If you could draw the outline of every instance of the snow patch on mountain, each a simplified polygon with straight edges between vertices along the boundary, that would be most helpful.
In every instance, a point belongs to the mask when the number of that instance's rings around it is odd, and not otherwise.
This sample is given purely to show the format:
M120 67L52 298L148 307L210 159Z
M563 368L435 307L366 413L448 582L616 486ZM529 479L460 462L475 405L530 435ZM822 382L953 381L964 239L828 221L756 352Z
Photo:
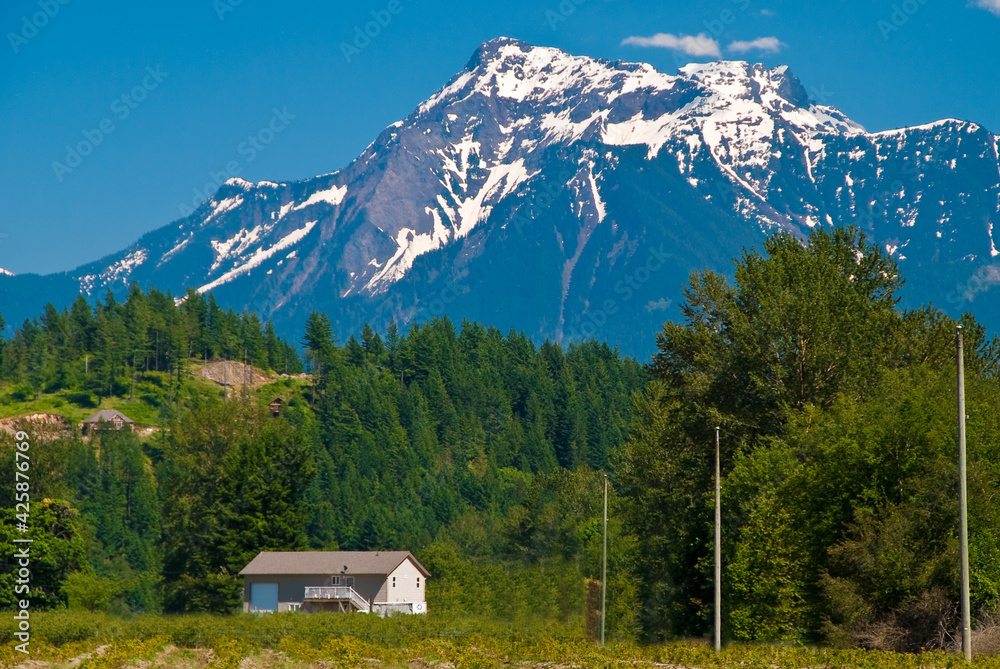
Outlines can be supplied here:
M600 174L595 176L594 171L595 164L591 160L587 175L593 199L592 201L598 218L598 223L603 222L607 214L606 206L603 201L598 187L597 180Z
M919 125L882 131L871 133L872 137L887 137L897 135L908 135L916 131L920 131L931 130L945 126L959 125L962 126L968 125L970 133L979 127L975 124L952 118L947 118Z
M167 252L162 255L160 260L157 264L158 267L164 264L177 254L185 249L191 242L194 236L194 231L188 233L188 235Z
M316 225L317 221L306 222L304 227L296 230L289 234L267 249L259 248L242 264L228 271L216 279L198 288L198 293L204 293L231 281L238 276L249 273L253 268L257 267L277 253L301 241ZM294 252L286 257L291 257Z
M265 227L259 224L250 229L243 229L231 237L223 241L212 240L211 245L215 253L215 259L209 270L212 271L218 269L224 261L241 255L252 245L260 241L262 234L268 232L271 226Z
M128 285L133 272L148 259L147 249L139 248L119 260L97 275L91 274L80 278L81 290L90 295L96 283L102 287L118 283Z
M205 223L214 218L217 218L223 214L240 206L244 203L244 199L242 195L236 195L236 196L224 199L216 203L210 215L206 218Z
M524 165L524 159L520 158L512 164L507 165L501 164L490 168L486 182L475 196L464 200L460 200L457 209L459 220L458 228L455 232L457 238L466 237L477 224L487 219L492 210L493 206L485 203L488 198L497 203L515 190L517 186L531 177Z
M386 262L384 267L365 286L375 292L381 285L390 284L405 275L417 257L423 254L442 247L447 241L452 232L443 225L439 212L435 209L428 207L426 212L434 218L434 226L432 232L427 234L418 234L413 229L404 227L399 231L395 240L397 247L395 254ZM347 296L352 291L348 289L341 296Z
M302 203L293 207L293 210L300 210L319 203L324 202L332 206L337 206L342 202L347 192L347 186L338 187L333 185L331 188L313 193ZM282 217L284 214L285 210L282 206Z

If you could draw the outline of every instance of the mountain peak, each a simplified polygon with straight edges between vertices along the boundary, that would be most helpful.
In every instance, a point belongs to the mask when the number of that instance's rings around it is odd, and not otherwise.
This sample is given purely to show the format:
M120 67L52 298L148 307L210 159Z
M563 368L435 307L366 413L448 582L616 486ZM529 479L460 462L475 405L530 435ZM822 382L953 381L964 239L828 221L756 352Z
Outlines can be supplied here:
M473 54L467 64L465 69L469 71L473 70L485 63L504 57L503 50L507 47L512 47L527 52L534 48L532 45L522 40L510 37L501 36L492 39L480 45Z
M678 71L681 76L697 81L712 91L730 97L744 97L751 96L759 101L768 91L797 107L808 109L811 105L807 92L786 64L769 70L764 64L737 60L731 61L720 60L706 63L692 63L682 67Z
M871 135L832 106L813 104L790 69L737 60L690 64L669 75L648 64L587 57L502 36L479 45L467 65L404 120L391 124L345 170L288 185L231 178L205 203L178 224L147 235L118 254L80 268L68 279L86 293L111 287L124 291L133 279L182 291L188 286L289 321L304 308L324 307L348 320L377 307L404 323L466 304L513 304L511 294L536 310L518 322L545 336L573 338L574 328L592 328L590 305L612 304L632 313L638 332L654 321L675 297L658 292L625 305L615 281L645 275L662 255L692 253L699 264L707 263L703 248L725 260L757 239L754 234L779 227L795 232L841 220L864 221L900 261L942 266L933 253L950 253L967 264L997 255L991 229L980 224L996 217L996 138L973 127L947 121ZM952 222L972 206L980 232L972 244ZM973 205L967 184L983 168L990 186ZM0 291L26 279L0 276ZM675 268L680 281L693 266L685 260ZM536 286L548 286L546 300L535 300ZM977 150L957 149L958 142L974 142ZM664 272L648 288L672 280ZM614 327L630 329L625 316Z

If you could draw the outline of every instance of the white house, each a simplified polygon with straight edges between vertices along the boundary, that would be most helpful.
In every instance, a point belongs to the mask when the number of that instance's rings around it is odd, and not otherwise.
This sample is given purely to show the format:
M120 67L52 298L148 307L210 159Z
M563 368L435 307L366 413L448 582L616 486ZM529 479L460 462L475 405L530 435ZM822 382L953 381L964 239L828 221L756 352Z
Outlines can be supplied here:
M260 552L239 574L244 577L244 612L323 611L350 611L371 612L383 615L390 613L426 613L426 581L431 575L409 551L308 551L304 552Z

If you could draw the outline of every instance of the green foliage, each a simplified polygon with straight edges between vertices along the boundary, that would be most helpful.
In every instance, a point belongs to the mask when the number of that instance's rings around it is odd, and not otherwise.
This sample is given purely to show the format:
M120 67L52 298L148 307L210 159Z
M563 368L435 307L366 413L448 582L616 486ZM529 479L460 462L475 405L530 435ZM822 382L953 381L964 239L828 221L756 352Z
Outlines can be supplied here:
M207 666L207 669L239 669L241 661L246 655L248 651L246 644L237 639L223 638L213 644L213 655Z
M106 578L81 571L69 574L62 588L67 595L69 608L74 609L84 609L91 612L105 610L112 600L121 595L124 591L123 584L117 579Z
M581 642L592 607L585 584L600 577L603 471L611 471L608 573L608 638L623 641L706 635L711 617L714 426L722 427L724 635L736 641L810 643L908 651L949 648L957 610L953 320L933 309L897 312L898 267L854 229L815 229L806 243L781 233L739 259L731 282L710 271L693 275L680 323L667 323L657 337L658 352L646 371L605 344L537 345L523 334L445 318L379 333L367 326L340 346L330 318L314 312L303 326L307 379L282 377L239 402L220 400L185 373L198 361L221 356L292 374L303 368L295 351L253 313L237 315L192 290L180 307L167 295L134 287L121 305L111 295L92 309L81 298L62 314L50 307L2 344L3 401L68 402L81 412L94 395L156 415L169 429L143 444L129 433L102 432L89 440L53 437L32 469L32 498L52 507L31 517L43 568L37 609L66 605L91 611L95 624L53 614L49 641L150 638L155 624L178 645L213 647L212 666L234 666L257 649L276 649L297 660L360 667L373 658L402 664L424 658L461 666L485 666L545 656L620 667L641 657L627 644L603 656ZM431 614L393 623L356 616L200 616L107 618L98 611L232 614L241 607L240 569L261 550L370 550L412 549L434 575L427 583ZM1000 357L1000 341L964 316L968 411L972 603L985 621L1000 603ZM658 661L701 666L909 665L892 654L830 654L740 646L718 657L690 644L660 647ZM0 472L0 498L12 502L13 467ZM263 408L274 395L285 400L278 418Z
M601 523L603 475L586 470L535 476L521 493L525 502L512 508L505 519L492 519L482 512L465 515L440 533L436 541L417 555L434 576L429 583L428 598L435 610L485 616L517 622L525 626L543 626L553 619L583 627L587 580L601 577ZM636 639L638 599L632 572L638 558L634 540L623 533L614 489L609 490L609 573L607 639Z
M16 529L16 511L14 507L0 509L0 539L8 548L11 567L0 572L0 606L12 610L20 599L29 599L33 610L66 605L67 598L63 585L68 575L86 566L86 545L80 530L79 513L69 502L45 498L33 502L30 508L29 532L21 532ZM17 552L27 548L30 577L18 585ZM15 539L30 538L31 544L15 544ZM30 586L29 594L20 588L26 581Z
M647 380L637 363L594 341L565 349L548 342L538 347L523 335L465 322L458 332L447 319L413 326L404 334L392 323L384 338L369 327L340 347L328 317L313 313L305 325L305 357L313 373L310 380L282 377L242 403L213 400L209 384L186 373L191 366L213 357L246 358L260 367L299 372L298 356L254 315L221 310L210 297L190 291L178 307L169 295L133 287L122 304L110 295L92 309L81 297L62 314L51 308L16 331L0 377L21 384L32 408L60 405L74 423L96 406L116 406L144 423L161 423L165 430L141 443L132 433L104 430L85 438L46 435L46 457L34 465L32 495L66 499L79 513L79 541L87 558L67 563L53 586L60 595L38 606L64 604L70 591L73 607L128 613L153 611L230 613L240 607L240 569L261 550L424 548L446 529L453 537L477 533L477 547L463 545L461 560L480 558L496 573L527 558L526 581L541 583L558 574L555 612L564 619L582 616L581 583L597 574L599 471L626 434L630 417L630 394ZM611 573L628 597L611 599L626 621L636 594L626 573L635 560L629 541L615 525ZM279 419L270 417L262 406L277 394L285 400ZM11 496L13 467L0 470L1 498ZM475 524L498 529L497 538L472 531ZM497 596L498 615L515 615ZM635 634L634 615L621 634Z
M153 289L145 293L134 283L125 302L119 304L109 292L104 302L91 306L79 295L70 308L60 312L48 304L40 318L28 320L14 330L12 339L0 343L0 381L14 385L7 397L23 403L42 394L62 392L87 399L83 404L92 405L90 395L97 395L97 406L106 398L120 398L134 402L143 398L143 383L149 383L160 372L167 374L167 402L175 405L181 390L181 372L189 366L191 359L207 361L217 357L249 361L257 367L295 375L303 370L295 348L278 338L271 323L263 324L254 312L237 313L219 308L212 297L190 290L178 307L172 296ZM161 408L160 392L147 396L153 406Z
M839 392L858 392L876 375L891 346L899 315L894 309L894 292L902 283L896 264L854 228L815 229L806 246L788 233L778 233L764 243L765 256L748 250L736 265L736 286L730 286L722 276L711 272L696 273L684 292L686 301L682 309L687 325L667 323L657 337L658 353L654 356L652 370L690 401L725 413L735 429L748 434L774 433L780 427L783 408L830 404Z
M157 636L150 639L142 640L132 640L122 643L116 643L98 653L94 653L90 658L85 660L79 665L81 669L122 669L130 664L135 660L148 660L166 645L167 639L162 636Z
M5 667L29 658L34 666L64 666L88 652L93 655L79 666L110 668L145 665L186 667L237 666L241 658L253 666L368 666L405 667L414 666L495 667L499 666L678 667L771 669L775 667L797 669L817 667L873 669L975 668L994 669L1000 665L996 657L976 656L970 665L960 654L939 651L917 654L828 649L796 645L730 644L717 654L708 644L688 641L646 646L612 642L602 649L566 626L527 627L470 616L401 616L384 619L369 616L336 614L253 616L141 616L125 619L99 614L61 611L39 614L33 633L31 658L18 657L9 644L0 645L0 661ZM52 644L54 630L66 630L70 618L77 620L78 640ZM0 639L8 640L12 631L11 621L0 621ZM156 655L168 643L183 649Z
M233 576L261 550L295 550L307 547L305 528L307 522L306 489L315 471L311 444L284 419L272 419L264 409L244 404L229 404L206 409L193 415L173 431L164 449L160 475L164 496L164 534L172 539L166 546L164 564L167 592L166 605L169 610L231 612L238 604L239 583Z
M904 314L895 310L894 291L901 283L896 266L855 229L814 230L805 246L784 233L767 240L766 256L747 251L737 264L733 287L717 274L695 274L686 292L685 323L665 324L651 368L656 378L636 400L632 434L615 464L627 504L628 525L648 558L639 565L647 637L706 633L711 615L713 426L722 425L724 627L731 638L762 641L826 640L832 643L909 651L950 645L957 600L954 321L929 308ZM997 340L988 341L981 326L965 316L968 411L973 605L986 614L1000 603L995 572L1000 550L994 533L1000 514L993 492L1000 485L998 405Z

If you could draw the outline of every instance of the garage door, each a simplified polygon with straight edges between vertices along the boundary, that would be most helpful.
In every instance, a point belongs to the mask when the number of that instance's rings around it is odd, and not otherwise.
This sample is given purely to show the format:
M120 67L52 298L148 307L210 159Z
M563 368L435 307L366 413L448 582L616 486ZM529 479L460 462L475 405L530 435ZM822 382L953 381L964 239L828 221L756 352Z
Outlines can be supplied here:
M251 611L265 611L276 612L278 607L278 584L256 584L251 584Z

